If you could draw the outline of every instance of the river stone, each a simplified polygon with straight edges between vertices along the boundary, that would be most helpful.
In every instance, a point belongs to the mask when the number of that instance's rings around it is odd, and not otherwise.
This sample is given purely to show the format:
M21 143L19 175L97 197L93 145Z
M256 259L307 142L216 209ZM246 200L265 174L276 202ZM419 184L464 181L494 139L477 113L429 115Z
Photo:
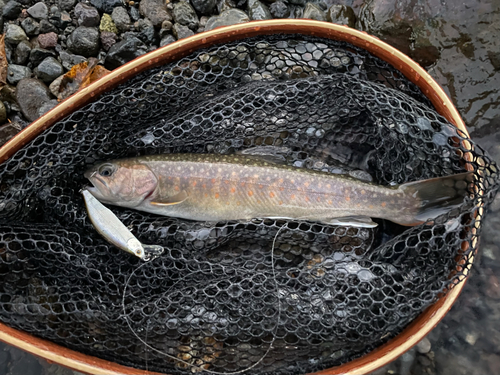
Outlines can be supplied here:
M27 13L32 17L39 20L48 18L48 9L46 4L42 2L38 2L35 4L27 9Z
M147 47L139 38L132 36L112 46L108 52L105 61L105 68L112 70L138 57L147 52Z
M35 36L39 34L39 23L30 17L28 17L22 21L21 24L22 27L28 36Z
M53 32L58 33L59 31L55 25L54 25L49 21L45 19L42 19L40 22L40 33L43 34Z
M100 12L105 13L111 14L114 8L118 6L123 6L123 4L121 0L90 0L90 3L100 11Z
M61 51L59 54L62 64L65 69L70 70L73 66L83 62L87 60L84 56L71 54L65 51Z
M100 33L100 36L102 47L105 51L108 51L117 41L117 36L115 33L111 32L104 31Z
M187 38L188 37L194 35L194 32L186 26L175 23L173 26L172 31L176 38L179 39Z
M2 124L6 121L7 117L7 111L5 106L3 102L0 101L0 124Z
M127 11L124 7L115 7L111 15L111 17L119 32L125 32L129 30L130 29L131 21L130 17Z
M161 39L160 43L160 47L167 45L176 41L175 37L173 35L169 34L168 34Z
M110 15L106 13L104 13L101 19L101 22L99 26L99 30L102 32L109 32L118 33L118 30L112 19Z
M39 117L38 112L41 106L52 99L49 90L46 85L41 82L40 80L32 78L24 78L17 84L16 91L16 97L21 111L28 120L33 121Z
M80 26L73 31L70 35L67 40L67 46L69 51L75 54L82 55L86 57L96 56L99 50L99 32L96 28L86 27Z
M31 50L31 44L27 41L21 41L17 46L14 52L14 58L13 60L15 64L24 65L28 62Z
M15 136L18 132L22 130L22 128L18 123L14 122L10 123L7 123L1 126L0 127L0 147L4 144L9 140Z
M84 3L79 3L75 6L74 13L77 18L78 25L81 26L91 27L95 27L99 25L100 19L98 10L94 7Z
M69 11L73 10L73 8L76 2L76 0L59 0L59 8L62 10Z
M216 8L217 2L216 0L191 0L191 3L193 7L199 14L204 15L212 15L214 12Z
M39 65L45 58L50 57L55 57L55 53L49 50L44 49L37 47L36 47L31 50L30 55L30 62L35 66Z
M19 42L23 41L27 41L28 39L25 32L21 27L14 24L8 24L6 28L5 35L5 41L13 45L17 45Z
M163 21L167 20L170 21L172 20L172 16L168 11L165 3L161 0L142 0L139 5L139 9L141 14L152 22L155 27L160 27Z
M17 18L20 14L23 8L23 6L19 3L13 0L11 0L7 2L2 10L2 16L8 19L13 19Z
M207 22L205 29L206 31L211 30L217 27L243 23L250 21L248 15L244 12L238 9L230 9L223 12L217 16L212 16Z
M15 85L22 79L31 77L32 72L31 69L23 65L9 64L7 70L7 80L9 84Z
M288 18L290 15L290 11L288 7L283 1L279 0L270 5L269 9L271 14L273 18Z
M349 6L335 4L330 7L327 12L326 18L328 22L336 23L337 24L346 25L352 28L355 28L356 18L353 9Z
M307 3L307 4L304 10L302 18L311 19L319 21L326 21L326 15L324 11L316 4L311 3Z
M51 33L44 34L40 34L37 39L39 44L41 48L45 49L50 48L54 48L57 44L58 39L58 35L53 32L49 32Z
M175 22L188 27L192 30L196 31L199 25L199 20L194 9L188 2L184 1L180 1L180 2L174 5L173 14L173 18Z
M262 3L258 0L248 0L247 7L247 12L251 20L260 20L271 19L272 17L268 7L264 4Z
M42 104L38 110L38 116L41 117L41 116L55 107L59 104L58 100L54 99L51 100Z
M37 77L44 82L48 84L58 77L64 72L62 65L58 61L58 60L53 57L47 57L35 68L34 72Z

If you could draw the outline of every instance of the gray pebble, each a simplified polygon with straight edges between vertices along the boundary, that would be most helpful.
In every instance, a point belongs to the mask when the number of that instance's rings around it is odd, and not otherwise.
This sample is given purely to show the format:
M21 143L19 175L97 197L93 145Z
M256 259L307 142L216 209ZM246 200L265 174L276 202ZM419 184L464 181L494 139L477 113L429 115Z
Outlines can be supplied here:
M70 11L72 10L76 2L76 0L59 0L59 7L61 10Z
M39 23L30 17L28 17L22 21L21 24L22 27L28 36L34 36L38 35L40 31Z
M5 5L2 11L3 18L4 17L8 19L13 19L17 18L20 14L23 8L21 4L13 0L9 0Z
M18 82L16 89L16 98L20 107L21 111L28 120L33 121L39 117L38 112L41 106L52 99L49 91L46 85L41 82L40 80L32 78L25 78Z
M6 121L7 117L7 110L3 102L0 101L0 124L2 124Z
M94 7L84 3L78 3L75 8L74 11L79 26L92 27L99 26L100 18L98 10Z
M134 7L132 7L129 9L129 13L131 18L134 22L139 20L141 15L138 8Z
M5 41L13 45L17 45L19 42L28 40L28 38L23 28L14 24L8 24L6 28L5 35Z
M36 47L31 50L30 55L30 61L34 67L40 64L45 58L50 57L55 57L55 53L49 50L44 49L42 48Z
M271 14L273 18L288 18L290 15L290 11L288 7L283 1L279 0L270 5L269 9Z
M162 23L162 22L166 20L171 21L173 16L167 11L167 8L164 2L160 0L142 0L139 5L139 9L141 14L152 22L155 27L159 27Z
M79 55L71 54L65 51L61 51L59 55L60 58L63 66L65 69L70 70L73 66L82 62L86 61L86 57Z
M42 61L34 70L35 75L44 82L48 84L58 77L64 73L62 65L58 61L58 60L53 57L48 57Z
M21 41L17 46L14 52L14 56L13 60L15 64L22 65L24 65L28 62L31 50L31 44L27 41Z
M348 6L335 4L331 6L328 10L326 15L327 21L334 23L343 25L347 25L350 27L354 28L356 23L356 17L352 8Z
M31 77L32 72L30 68L20 65L10 64L8 65L7 74L7 80L9 84L15 85L21 80L24 78L28 78Z
M52 32L58 33L59 31L56 26L55 26L49 21L45 19L42 19L40 22L40 31L38 31L42 34L44 34Z
M27 9L28 14L32 17L36 19L44 19L48 18L48 9L46 5L42 2L38 2L31 7Z
M160 43L160 47L170 44L176 41L175 37L173 36L174 35L168 34L161 39Z
M430 340L426 337L424 337L416 346L417 353L426 354L431 351L431 344Z
M221 13L220 15L211 17L207 22L206 28L204 29L208 31L220 26L224 26L242 23L247 22L250 20L246 13L238 9L230 9Z
M122 6L123 4L121 0L90 0L90 3L95 7L101 12L111 14L114 8L118 6Z
M215 0L191 0L191 3L195 10L202 15L206 15L208 16L213 14L216 9L217 1Z
M173 14L173 18L175 22L188 27L192 30L196 31L199 25L199 20L193 7L189 3L184 1L180 1L180 2L174 5Z
M311 3L307 3L303 13L303 18L316 20L321 21L326 21L326 15L324 11L316 4Z
M63 29L64 29L72 23L72 19L69 13L65 11L62 11L60 15L60 28Z
M40 34L37 38L39 44L41 48L45 49L49 48L53 48L56 47L58 39L58 35L56 33L52 32L50 33L44 34Z
M289 3L295 5L305 6L307 1L308 0L288 0Z
M217 4L217 13L221 14L222 13L227 10L234 8L235 6L234 2L231 0L219 0Z
M146 53L147 49L146 45L139 39L131 35L130 37L112 46L108 52L105 60L105 64L106 68L111 70L116 68L124 64L145 53Z
M154 26L153 26L151 21L150 20L146 18L147 19L140 19L138 22L138 29L140 32L138 36L142 41L150 45L158 43L157 42L157 37Z
M42 104L38 110L38 116L40 117L44 114L52 109L58 105L60 103L55 99L53 99L49 101Z
M4 125L0 126L0 147L4 144L18 133L22 128L18 123L12 122L13 123L8 123ZM6 371L3 373L7 373Z
M194 35L194 32L186 26L182 25L176 22L173 26L172 31L176 38L179 39L187 38L188 37Z
M131 20L129 15L127 11L124 7L117 7L113 9L111 16L111 17L117 28L119 32L124 32L129 30L130 28Z
M106 31L102 31L100 34L100 38L102 46L102 48L106 51L108 51L117 41L117 36L115 33Z
M67 40L67 46L69 51L75 54L82 55L86 57L96 56L99 50L99 33L97 28L87 27L80 26L73 31L70 35Z
M272 17L268 7L264 4L258 0L248 0L247 7L247 12L251 20L258 20L271 19Z

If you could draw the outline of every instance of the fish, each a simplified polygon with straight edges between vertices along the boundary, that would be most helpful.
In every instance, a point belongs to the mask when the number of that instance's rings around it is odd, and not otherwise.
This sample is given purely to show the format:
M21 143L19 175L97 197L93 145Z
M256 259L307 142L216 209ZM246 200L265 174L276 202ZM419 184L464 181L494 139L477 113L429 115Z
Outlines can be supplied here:
M89 218L97 232L107 241L115 246L144 260L150 260L160 255L164 250L162 246L156 245L146 245L141 243L119 219L113 212L104 206L87 190L83 189L81 192L84 198L85 203Z
M93 184L86 189L103 203L134 209L160 215L205 222L244 221L259 218L308 220L330 224L372 227L377 225L371 218L386 219L401 225L415 226L461 205L469 191L473 176L472 172L463 173L402 184L397 186L383 186L360 180L347 175L340 175L290 166L261 155L231 154L161 154L101 162L88 170L83 175Z

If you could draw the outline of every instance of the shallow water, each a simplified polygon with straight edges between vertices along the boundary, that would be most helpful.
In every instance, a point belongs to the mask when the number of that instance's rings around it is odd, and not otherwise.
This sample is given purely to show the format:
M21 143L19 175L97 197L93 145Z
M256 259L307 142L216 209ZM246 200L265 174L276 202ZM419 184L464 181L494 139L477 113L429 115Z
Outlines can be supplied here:
M425 65L429 72L443 87L457 107L467 125L472 137L491 154L496 161L500 161L500 0L483 1L475 0L457 1L419 0L387 0L375 2L354 0L346 0L345 4L352 5L356 13L368 7L382 24L373 26L372 32L398 47ZM496 375L500 373L500 230L500 197L496 198L482 232L480 250L475 266L462 294L446 317L428 336L431 346L430 352L420 353L414 350L393 363L377 371L377 375L387 374L414 375L426 374L451 375ZM15 348L0 344L0 374L45 375L51 374L72 375L72 371L31 356ZM389 33L384 28L388 25L412 29L408 38ZM334 1L325 1L328 5Z

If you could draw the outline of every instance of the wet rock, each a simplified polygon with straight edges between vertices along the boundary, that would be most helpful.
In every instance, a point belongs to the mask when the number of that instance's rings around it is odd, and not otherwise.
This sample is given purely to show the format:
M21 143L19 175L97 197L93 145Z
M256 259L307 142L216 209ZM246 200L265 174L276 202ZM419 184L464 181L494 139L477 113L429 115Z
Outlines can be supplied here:
M115 33L111 32L104 31L100 33L100 35L101 43L104 50L107 51L117 42L117 36Z
M129 11L130 16L133 22L138 21L141 15L139 9L135 7L131 7L129 10Z
M327 12L326 17L326 21L334 23L344 25L354 28L356 23L356 17L352 8L348 6L335 4L330 7Z
M114 8L118 6L122 6L123 4L121 0L90 0L90 3L100 11L100 12L105 13L111 14Z
M27 9L27 13L32 17L39 20L48 18L48 9L46 4L42 2L39 2Z
M49 50L44 49L42 48L36 47L31 50L30 55L30 62L35 66L39 65L45 58L50 57L55 57L55 53Z
M86 57L79 55L71 54L65 51L61 51L59 55L62 64L65 69L70 70L72 66L73 66L82 62L86 61Z
M174 35L177 39L181 39L194 35L194 32L191 30L186 26L175 23L173 26L172 31Z
M38 114L39 108L45 103L52 99L49 91L46 85L41 82L40 80L32 78L25 78L18 83L16 89L16 97L20 107L21 111L28 120L33 121L39 117Z
M169 34L167 35L161 39L160 43L160 47L167 45L176 41L175 37L173 35Z
M172 21L172 16L167 10L165 3L160 0L142 0L139 5L139 9L141 14L152 22L155 27L159 27L165 20Z
M64 11L60 13L60 22L59 22L61 30L62 29L64 29L71 24L72 20L72 19L69 13L65 11Z
M173 18L175 22L188 27L192 30L196 31L199 25L199 20L194 9L188 2L184 1L180 1L180 2L174 5L173 14Z
M13 45L17 45L19 42L28 40L28 38L25 32L21 27L14 24L9 24L6 26L5 37L5 41Z
M7 80L9 84L15 85L22 79L31 77L32 72L31 69L25 66L19 65L11 64L8 66L7 73Z
M80 26L74 30L68 38L67 42L67 46L70 52L87 57L96 56L99 50L99 33L96 28L86 27Z
M247 7L247 12L251 20L258 20L271 19L272 17L268 7L264 4L258 0L248 0Z
M324 11L316 4L311 3L307 3L303 13L303 18L316 20L321 21L326 21L326 15Z
M149 45L152 45L157 43L157 35L155 29L150 20L146 18L147 19L140 19L137 23L137 27L140 32L138 36L142 41Z
M7 2L3 8L2 13L3 17L9 19L13 19L17 18L20 14L23 8L21 4L13 0L11 0Z
M139 39L135 37L130 37L112 46L108 52L105 61L105 67L110 70L114 69L139 56L147 52L147 48L145 44Z
M84 3L80 2L76 6L74 10L75 15L77 18L78 26L95 27L99 25L100 19L98 10L94 7Z
M45 49L50 48L54 48L57 44L58 39L58 35L56 33L52 32L50 33L44 34L40 34L37 39L39 44L41 48Z
M425 337L416 345L416 349L418 353L423 354L427 354L431 349L431 344L430 340L426 337Z
M42 19L40 22L40 33L44 34L47 33L53 32L58 33L58 31L59 31L55 25L54 25L49 21L45 19Z
M271 14L273 18L288 18L290 15L290 11L288 7L283 1L279 0L270 5L269 9Z
M191 0L191 3L194 8L199 14L204 15L212 15L214 12L216 8L216 0Z
M28 62L31 50L31 44L27 41L21 41L17 46L14 53L14 57L13 59L14 63L20 65L24 65Z
M12 122L13 123L8 123L1 126L0 127L0 146L1 146L16 135L18 132L22 130L22 128L18 123Z
M21 24L22 27L28 36L35 36L39 34L39 23L37 22L33 19L29 17L28 17L22 21Z
M15 93L16 88L14 86L10 85L6 84L8 85L4 85L0 91L0 100L4 102L14 103L16 102Z
M59 102L55 99L53 99L49 101L42 104L38 110L38 116L40 117L44 114L52 109L57 106Z
M7 117L7 111L5 105L0 100L0 124L2 124L6 121Z
M159 32L160 38L162 38L169 34L172 29L172 22L168 21L164 21Z
M238 9L230 9L221 13L220 15L211 17L208 21L205 30L211 30L217 27L225 26L247 22L250 20L246 13Z
M59 7L61 10L70 11L72 10L76 2L76 0L59 0Z
M488 279L486 288L485 292L486 296L492 299L499 300L500 298L500 282L497 276L493 275L490 275Z
M53 57L49 57L45 59L35 68L34 72L37 77L44 82L48 84L58 77L63 73L63 68L61 64Z
M108 32L118 33L118 30L111 17L109 14L104 13L102 17L101 22L99 26L99 29L102 33L103 31Z
M131 20L129 15L126 9L122 7L115 7L111 15L111 17L119 32L124 32L129 30L130 28Z
M20 361L14 361L11 365L9 375L38 375L42 373L42 368L36 359L32 356L27 356Z
M237 7L233 0L219 0L217 4L217 12L220 14L227 10Z
M289 3L294 5L305 6L307 2L307 0L288 0Z

